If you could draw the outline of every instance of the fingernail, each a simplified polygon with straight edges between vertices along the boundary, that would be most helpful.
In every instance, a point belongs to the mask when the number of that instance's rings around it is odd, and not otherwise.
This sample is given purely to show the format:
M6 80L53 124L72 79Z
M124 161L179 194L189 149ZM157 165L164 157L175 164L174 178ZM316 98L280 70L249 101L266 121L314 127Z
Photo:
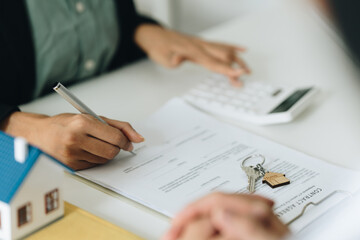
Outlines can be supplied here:
M235 81L232 81L231 84L235 87L239 87L243 86L243 83L239 80Z
M240 68L238 69L236 69L235 72L236 75L240 75L244 73L245 73L244 69Z
M143 140L141 141L145 141L145 139L142 135L138 133L139 138L140 138Z

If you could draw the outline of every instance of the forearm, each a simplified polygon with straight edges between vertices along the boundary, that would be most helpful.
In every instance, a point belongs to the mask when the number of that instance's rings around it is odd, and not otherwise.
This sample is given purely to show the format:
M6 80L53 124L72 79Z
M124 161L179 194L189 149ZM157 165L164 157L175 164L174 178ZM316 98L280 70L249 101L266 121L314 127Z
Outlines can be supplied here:
M152 49L154 44L155 45L162 44L162 42L157 41L156 36L160 34L164 34L164 28L158 25L154 24L151 24L145 23L140 25L135 29L134 38L135 43L145 52L147 53Z
M30 143L37 144L36 136L39 131L41 131L41 120L46 118L49 116L39 114L19 112L17 111L12 113L0 123L0 130L5 132L13 136L20 136L26 138Z

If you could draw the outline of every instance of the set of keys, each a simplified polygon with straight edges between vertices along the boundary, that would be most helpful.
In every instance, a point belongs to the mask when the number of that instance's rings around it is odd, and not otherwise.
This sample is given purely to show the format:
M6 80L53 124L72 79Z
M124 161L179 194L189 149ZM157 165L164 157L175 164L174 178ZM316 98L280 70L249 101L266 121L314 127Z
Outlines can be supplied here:
M262 154L258 154L256 155L252 155L244 159L242 163L242 167L243 171L247 174L248 178L248 186L247 188L251 194L255 192L255 187L257 180L258 180L262 177L263 178L262 183L266 183L267 184L272 188L274 188L289 184L290 184L290 180L289 179L285 177L285 174L266 171L263 166L265 162L265 158ZM253 159L254 158L259 158L261 159L261 163L259 163L254 166L245 166L246 162L251 159Z

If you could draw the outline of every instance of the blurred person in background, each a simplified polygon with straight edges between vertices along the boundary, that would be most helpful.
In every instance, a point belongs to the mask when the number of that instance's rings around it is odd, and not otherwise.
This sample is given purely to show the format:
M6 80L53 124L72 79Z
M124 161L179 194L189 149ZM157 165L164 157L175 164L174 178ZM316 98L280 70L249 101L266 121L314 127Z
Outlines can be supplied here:
M302 239L302 236L291 238L289 228L283 223L279 219L273 212L272 207L274 203L270 200L256 195L235 194L213 193L191 204L178 213L172 221L172 225L166 234L164 235L163 240L194 240L271 240L294 239ZM335 23L343 37L344 41L347 45L350 53L359 68L360 60L360 1L354 0L314 0L318 4L330 19ZM359 196L350 203L351 205L346 209L340 209L332 214L333 219L328 222L329 226L336 227L328 230L326 226L322 226L321 230L317 229L313 236L321 237L321 239L340 239L339 236L345 237L343 239L360 239L360 233L356 225L356 220L358 216L359 212L358 202ZM345 216L349 221L342 225Z
M250 72L245 63L238 57L238 53L244 51L243 48L226 44L210 42L176 32L161 26L152 20L136 13L132 0L22 0L17 1L0 1L0 57L1 77L0 100L0 130L12 135L25 137L29 142L76 170L90 167L105 163L116 156L121 149L129 151L133 149L132 142L140 142L145 139L133 129L129 123L103 118L109 125L103 124L87 114L60 114L52 117L40 114L21 112L17 105L29 102L50 92L54 83L61 82L67 85L82 81L105 73L147 56L165 67L176 67L185 61L191 61L199 64L210 70L227 75L233 84L239 84L237 77Z

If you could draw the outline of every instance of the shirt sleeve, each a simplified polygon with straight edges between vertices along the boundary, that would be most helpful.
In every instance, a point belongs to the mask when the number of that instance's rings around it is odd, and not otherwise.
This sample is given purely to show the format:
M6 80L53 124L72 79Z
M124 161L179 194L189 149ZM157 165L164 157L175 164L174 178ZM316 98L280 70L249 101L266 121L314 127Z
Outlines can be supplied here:
M146 56L145 52L135 43L134 36L135 31L138 26L145 23L154 24L158 24L157 22L150 18L140 15L136 12L134 4L132 0L115 0L117 5L117 13L118 21L120 36L119 45L111 64L110 69L114 69L137 60Z
M17 74L13 66L13 62L8 48L4 47L0 52L0 60L1 74L0 79L1 83L0 94L0 122L1 122L10 115L13 111L19 111L19 108L14 104L12 104L14 96L14 90L18 85L16 81L17 79ZM0 46L5 46L2 36L0 34Z
M20 110L17 106L13 106L0 103L0 122L1 122L7 118L11 113L18 111L20 111Z
M33 47L30 28L28 22L27 13L24 1L2 1L0 9L0 70L1 68L0 81L1 85L0 90L0 122L7 118L13 111L19 111L18 105L27 102L31 99L34 82L35 72Z

